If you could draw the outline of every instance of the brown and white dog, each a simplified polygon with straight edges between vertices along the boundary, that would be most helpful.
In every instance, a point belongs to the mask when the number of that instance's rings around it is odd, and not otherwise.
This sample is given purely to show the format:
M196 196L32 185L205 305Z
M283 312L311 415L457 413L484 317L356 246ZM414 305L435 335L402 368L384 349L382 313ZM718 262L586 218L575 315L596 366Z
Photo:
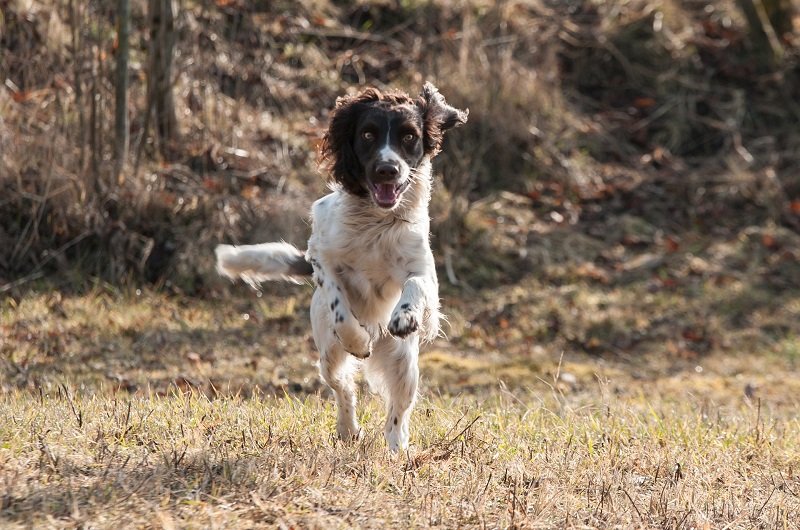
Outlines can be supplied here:
M382 394L388 407L384 435L392 452L408 448L409 422L417 392L419 343L433 340L439 333L439 308L438 283L429 240L429 204L432 183L431 160L440 151L444 132L467 121L468 112L451 107L433 85L427 82L416 100L402 93L367 89L357 95L338 99L322 144L322 158L327 164L332 192L312 205L312 232L305 253L285 242L243 246L219 245L216 250L218 272L232 279L240 278L255 286L259 281L275 279L296 280L313 274L317 286L310 306L313 336L320 355L320 374L335 393L338 414L337 431L342 440L357 439L361 433L356 417L355 373L361 366L372 389Z

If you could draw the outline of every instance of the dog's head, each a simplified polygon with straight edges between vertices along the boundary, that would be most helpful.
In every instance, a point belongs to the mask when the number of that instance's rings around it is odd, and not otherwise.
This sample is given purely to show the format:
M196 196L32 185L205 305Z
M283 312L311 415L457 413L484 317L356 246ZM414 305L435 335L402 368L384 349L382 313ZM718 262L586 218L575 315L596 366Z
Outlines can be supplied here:
M357 95L339 98L332 113L328 129L323 139L321 153L330 173L330 179L352 194L370 199L380 208L393 209L415 177L415 171L426 157L430 159L440 151L444 133L451 128L466 123L469 113L448 105L444 98L432 84L426 83L419 97L415 100L400 92L384 92L370 88Z

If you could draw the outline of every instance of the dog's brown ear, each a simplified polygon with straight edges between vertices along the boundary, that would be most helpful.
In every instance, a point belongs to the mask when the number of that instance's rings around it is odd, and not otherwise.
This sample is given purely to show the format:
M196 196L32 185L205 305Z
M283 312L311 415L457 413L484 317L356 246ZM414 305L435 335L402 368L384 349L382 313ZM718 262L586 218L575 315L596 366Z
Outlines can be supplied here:
M468 118L469 109L461 110L455 108L448 104L444 97L432 83L426 81L417 103L422 111L424 135L423 141L425 153L432 157L440 152L444 133L451 128L465 124Z
M378 91L368 89L357 96L346 96L338 98L330 117L328 128L323 138L320 151L321 159L329 173L329 180L339 184L347 191L356 195L365 195L367 191L363 184L363 174L364 170L354 152L355 130L359 114L364 110L369 102L377 100L379 96Z

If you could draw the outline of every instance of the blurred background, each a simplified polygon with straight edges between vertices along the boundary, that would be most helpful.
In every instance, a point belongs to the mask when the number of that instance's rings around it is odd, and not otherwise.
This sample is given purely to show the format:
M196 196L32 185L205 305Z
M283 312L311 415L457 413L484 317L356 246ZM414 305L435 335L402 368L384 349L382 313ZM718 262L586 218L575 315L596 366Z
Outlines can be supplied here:
M89 292L158 292L200 304L233 297L231 313L250 315L254 342L266 328L308 350L307 288L265 285L263 298L218 279L213 270L213 247L220 242L241 244L284 239L303 247L308 234L307 213L311 202L327 190L317 166L317 148L336 97L369 86L398 88L416 95L425 79L434 82L452 105L470 109L469 124L452 132L434 167L437 179L432 207L434 252L437 257L449 340L433 348L426 362L439 365L438 381L471 386L528 381L541 372L540 359L572 354L622 361L640 357L700 368L700 359L714 353L777 353L793 363L800 351L800 5L790 0L449 1L207 0L0 0L0 292L14 308L31 293L49 292L41 310L63 312L66 298ZM206 353L188 345L179 357L200 365L242 331L217 337L219 322L172 340L207 344ZM169 340L120 323L122 338L134 345ZM23 343L31 330L14 322L3 327L9 342ZM25 366L18 345L5 351L15 378ZM267 311L260 305L282 297L297 301ZM54 350L69 351L72 338L61 339ZM584 378L575 365L570 385Z

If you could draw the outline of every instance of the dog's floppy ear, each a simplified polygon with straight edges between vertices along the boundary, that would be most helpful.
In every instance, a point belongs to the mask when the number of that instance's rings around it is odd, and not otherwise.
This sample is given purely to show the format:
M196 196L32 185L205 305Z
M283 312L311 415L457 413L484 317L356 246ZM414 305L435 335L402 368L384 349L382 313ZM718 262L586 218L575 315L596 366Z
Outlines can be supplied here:
M468 118L469 110L460 110L451 106L446 102L444 97L432 83L426 82L417 102L422 112L424 135L423 141L425 153L432 157L439 153L444 134L444 132L452 128L466 123Z
M356 195L365 195L367 191L362 184L363 170L353 149L353 145L358 116L364 109L367 103L376 99L377 95L370 89L356 96L346 96L338 98L331 114L328 128L322 140L320 155L329 172L329 180L338 183L347 191Z

